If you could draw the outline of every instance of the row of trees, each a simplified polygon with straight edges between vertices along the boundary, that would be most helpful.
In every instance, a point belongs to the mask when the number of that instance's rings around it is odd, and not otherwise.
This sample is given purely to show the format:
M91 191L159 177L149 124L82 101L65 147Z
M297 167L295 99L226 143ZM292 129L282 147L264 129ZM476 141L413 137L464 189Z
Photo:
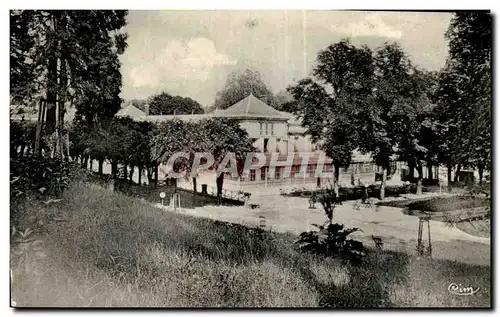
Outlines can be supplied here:
M311 76L288 88L294 99L286 108L303 118L303 125L311 137L333 160L337 181L340 168L349 166L354 148L372 154L375 163L383 168L381 195L383 200L386 179L391 160L396 159L405 161L417 171L418 189L420 193L424 166L442 164L448 167L448 182L451 183L451 171L454 167L457 174L463 166L479 169L481 182L483 169L490 168L491 156L491 76L490 60L491 50L491 15L471 13L458 13L452 21L447 36L450 42L450 55L445 69L438 73L425 71L413 65L409 57L397 43L387 43L374 51L367 46L357 47L345 39L319 52L316 65ZM335 188L338 193L338 186L335 180Z
M177 119L156 123L135 121L128 117L113 119L106 124L89 129L87 125L78 122L71 128L71 139L70 154L73 160L79 160L85 166L91 165L94 160L98 162L98 171L101 175L103 171L103 162L108 161L111 165L111 174L115 177L120 177L132 183L133 174L136 166L139 172L138 179L142 184L142 175L145 171L150 183L155 183L158 179L158 168L160 164L166 164L169 159L181 152L190 154L188 158L182 157L176 158L173 170L178 173L186 172L186 176L191 175L191 169L197 153L209 153L213 155L214 161L210 168L217 168L222 164L225 168L229 162L224 162L227 152L233 152L237 163L238 173L242 172L244 159L247 153L253 151L252 141L236 121L222 118L212 119L206 119L199 121L182 121ZM217 195L221 197L224 177L221 173L217 179ZM196 192L196 177L193 177L193 185ZM174 184L178 179L173 179Z

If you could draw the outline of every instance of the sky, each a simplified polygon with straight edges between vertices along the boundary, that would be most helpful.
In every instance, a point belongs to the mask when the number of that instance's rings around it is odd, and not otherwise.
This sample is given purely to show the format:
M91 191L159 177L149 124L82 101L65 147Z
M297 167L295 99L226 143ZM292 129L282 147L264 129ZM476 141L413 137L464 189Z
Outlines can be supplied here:
M184 11L178 10L144 11L130 11L127 18L128 48L120 58L122 65L123 84L121 97L125 99L144 99L154 94L164 92L191 98L208 107L213 104L216 93L222 89L230 72L238 70L252 69L260 72L265 83L275 94L310 74L319 50L348 37L355 46L365 44L374 49L386 42L399 42L414 64L427 70L437 70L444 65L448 49L444 34L452 18L449 13L316 11L283 10L275 11L244 11L214 10Z

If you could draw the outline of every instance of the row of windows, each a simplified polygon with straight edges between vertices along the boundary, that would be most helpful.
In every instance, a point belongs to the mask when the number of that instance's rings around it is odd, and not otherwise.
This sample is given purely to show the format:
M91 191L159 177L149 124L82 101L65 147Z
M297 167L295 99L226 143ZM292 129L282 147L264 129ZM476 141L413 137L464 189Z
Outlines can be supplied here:
M344 173L348 173L350 174L353 168L358 170L359 173L370 173L375 172L376 168L374 164L367 163L363 164L353 164L348 168L343 170ZM283 166L275 168L274 179L281 179L286 167ZM291 169L289 178L294 176L301 173L301 166L297 165L293 165ZM311 176L316 173L316 165L308 165L306 171L307 175ZM249 181L256 181L256 170L253 169L249 171L248 178ZM260 173L260 180L264 181L266 177L266 167L262 167ZM332 173L333 169L332 165L323 165L323 172ZM230 172L226 174L226 179L231 179ZM241 178L244 179L244 177Z

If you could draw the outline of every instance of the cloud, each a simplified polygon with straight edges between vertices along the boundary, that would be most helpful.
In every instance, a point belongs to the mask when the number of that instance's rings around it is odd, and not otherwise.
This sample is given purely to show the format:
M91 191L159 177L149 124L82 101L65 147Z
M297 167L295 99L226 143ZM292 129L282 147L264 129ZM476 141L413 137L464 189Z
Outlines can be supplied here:
M349 24L338 27L339 26L332 26L331 29L332 32L339 33L354 37L371 36L386 37L388 38L399 39L403 36L403 32L392 27L386 24L382 18L379 13L373 13L368 15L359 21L349 23Z
M214 67L236 64L236 60L227 55L217 52L214 43L206 38L198 37L186 41L172 40L154 56L144 65L137 65L132 68L129 73L132 86L136 88L145 86L154 87L166 82L178 80L186 81L191 80L204 81L208 80L211 72Z

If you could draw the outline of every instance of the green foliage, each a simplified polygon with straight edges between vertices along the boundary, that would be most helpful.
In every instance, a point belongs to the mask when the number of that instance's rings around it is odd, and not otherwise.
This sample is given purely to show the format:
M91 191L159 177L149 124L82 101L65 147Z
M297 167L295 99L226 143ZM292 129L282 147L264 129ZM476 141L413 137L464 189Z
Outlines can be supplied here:
M34 145L36 127L34 123L29 121L21 120L17 121L12 119L10 122L10 153L11 157L15 157L19 154L19 155L23 155L22 151L29 147L33 149Z
M36 197L58 196L62 194L63 190L69 186L70 182L86 176L86 172L74 163L45 157L38 157L30 155L21 157L10 160L10 191L12 200L22 199L33 195Z
M306 129L306 133L312 136L312 141L319 144L321 149L325 151L327 155L333 159L333 164L337 167L347 167L351 161L352 151L357 147L358 133L358 125L359 110L366 101L371 92L373 84L371 80L373 76L373 60L371 50L365 46L358 48L354 46L347 40L343 40L338 43L331 45L318 53L317 64L313 71L313 76L299 81L297 85L289 87L288 91L295 100L287 105L287 109L292 111L302 119L302 124Z
M123 54L126 47L127 34L122 32L126 22L127 11L121 10L12 10L10 14L11 70L11 80L10 95L12 103L34 107L43 96L47 106L45 117L40 123L43 127L35 143L38 144L43 136L56 138L63 145L64 117L68 107L72 105L76 107L76 120L85 120L90 127L96 121L110 119L120 108L121 100L119 96L121 90L122 80L118 55ZM58 149L54 152L59 156L64 156L65 150Z
M314 253L330 257L336 257L348 260L352 262L361 262L366 255L366 250L361 242L346 238L352 233L361 230L358 228L344 228L344 225L334 223L330 223L325 226L319 225L315 225L320 231L310 231L301 233L295 243L301 251Z
M217 92L214 107L220 109L225 109L233 105L246 97L251 93L269 105L274 107L277 105L272 92L265 84L259 72L247 69L243 72L239 71L235 71L229 74L223 90Z
M196 114L200 114L204 113L202 106L196 101L188 97L172 96L164 92L163 93L155 95L150 98L149 105L149 115L171 115ZM141 110L145 110L143 106Z
M20 276L27 274L34 274L39 275L42 273L36 270L36 262L41 258L45 258L46 254L43 250L43 240L35 238L33 231L27 227L24 231L18 231L15 226L12 226L11 235L11 269L16 271L16 273Z
M478 168L481 172L485 169L491 169L491 119L491 85L492 15L487 13L456 13L450 23L446 36L449 42L449 56L445 66L439 76L439 84L436 94L437 107L435 112L439 122L439 136L438 141L441 149L439 157L440 162L451 167L457 164L469 167Z
M295 243L301 251L314 253L329 257L337 257L357 263L361 262L366 255L366 251L362 243L355 240L347 239L348 235L357 231L362 231L358 228L344 228L344 225L333 223L333 215L335 207L341 203L333 188L325 188L318 193L316 198L321 204L328 219L324 225L314 225L320 231L309 231L301 233Z
M38 157L31 155L24 155L10 159L10 200L11 222L16 225L25 210L23 203L41 200L50 197L60 197L63 192L72 182L80 180L86 180L90 173L80 168L76 163L44 157Z

